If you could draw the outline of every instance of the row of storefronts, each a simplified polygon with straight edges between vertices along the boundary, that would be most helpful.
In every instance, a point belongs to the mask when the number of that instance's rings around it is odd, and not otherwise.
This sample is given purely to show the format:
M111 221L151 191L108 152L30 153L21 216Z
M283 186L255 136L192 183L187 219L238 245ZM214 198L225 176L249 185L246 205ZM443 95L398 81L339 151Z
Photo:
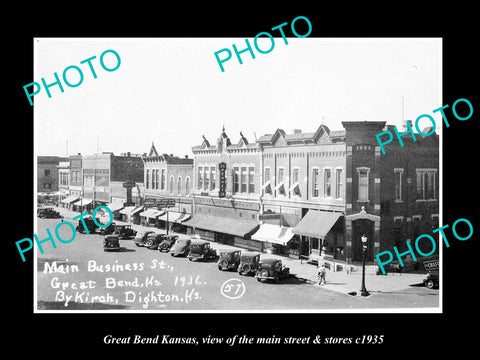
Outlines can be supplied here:
M204 135L202 144L192 147L193 158L158 153L153 143L149 152L139 156L115 156L109 153L98 156L70 156L68 195L61 201L62 205L77 211L88 211L101 204L109 206L118 220L193 234L209 240L233 245L252 250L282 254L289 257L316 259L325 257L349 263L361 261L363 255L362 236L369 240L365 255L367 262L374 262L374 254L398 246L439 224L438 136L423 138L418 135L415 144L405 136L403 147L392 145L386 155L381 155L374 136L386 127L385 122L367 122L342 122L344 130L332 131L322 124L315 132L306 133L295 129L289 134L280 129L262 136L251 144L241 132L238 143L232 142L223 128L215 144L211 144Z

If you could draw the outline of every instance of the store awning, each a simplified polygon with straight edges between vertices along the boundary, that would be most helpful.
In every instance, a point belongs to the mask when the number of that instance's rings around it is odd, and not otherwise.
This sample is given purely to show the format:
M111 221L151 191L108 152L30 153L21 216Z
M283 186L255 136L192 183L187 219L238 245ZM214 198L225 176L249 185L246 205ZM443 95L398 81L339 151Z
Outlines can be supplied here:
M259 226L259 222L254 222L246 221L230 218L220 217L207 215L203 215L195 214L194 217L183 223L185 225L206 230L229 234L236 236L243 237L250 234L256 230Z
M152 208L147 208L147 209L139 214L141 216L149 218L155 218L163 214L165 212Z
M180 223L189 219L192 216L190 215L191 214L174 211L168 211L168 220L169 222L173 222ZM166 211L163 215L159 216L159 220L167 221L167 215Z
M125 207L118 212L121 214L122 214L126 215L131 213L136 207L134 206L128 206L126 207Z
M120 202L113 202L106 206L112 211L112 212L117 211L123 208L124 207L122 203Z
M307 212L307 213L298 224L298 225L293 228L293 233L311 237L319 238L323 239L330 230L334 225L338 219L342 214L338 212L332 212L311 210Z
M70 203L78 199L80 197L76 196L70 196L60 201L63 203Z
M84 198L74 203L74 205L83 206L90 205L88 204L92 203L93 199Z
M285 246L289 240L291 240L294 235L291 227L286 227L270 224L261 224L259 230L252 235L252 239L264 242L268 242L275 243Z

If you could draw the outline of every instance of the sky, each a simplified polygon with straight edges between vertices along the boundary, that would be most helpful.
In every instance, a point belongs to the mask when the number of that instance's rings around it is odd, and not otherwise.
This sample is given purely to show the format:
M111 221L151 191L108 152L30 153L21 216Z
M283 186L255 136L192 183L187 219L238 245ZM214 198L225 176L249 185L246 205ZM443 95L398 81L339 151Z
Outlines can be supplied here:
M233 143L240 141L240 130L250 142L279 128L289 133L294 129L313 133L323 123L333 130L343 130L341 121L385 121L400 128L403 118L414 120L421 114L431 114L441 124L440 115L431 112L442 105L442 41L438 38L288 38L288 46L281 37L275 39L274 49L267 54L259 53L252 44L255 60L247 51L241 55L244 64L239 64L232 49L232 43L240 50L246 47L245 38L34 38L34 81L40 83L43 77L47 84L54 83L54 72L58 74L64 88L63 94L57 86L50 87L52 98L48 97L44 87L34 99L35 154L65 156L79 153L89 155L102 152L147 154L153 141L158 152L182 156L191 154L191 148L202 143L202 134L214 144L223 127ZM78 66L84 75L83 82L77 87L67 87L62 78L64 69L72 65ZM119 54L121 62L117 70L108 72L101 67L99 60L101 53L111 49ZM231 49L232 58L223 64L225 71L221 71L213 53L225 48ZM105 66L112 68L117 64L113 53L105 53ZM72 83L80 82L77 71L69 69L67 79ZM91 62L97 76L95 80L87 64L80 61L96 56ZM258 44L261 49L269 49L269 38L261 38ZM431 125L422 120L420 128Z

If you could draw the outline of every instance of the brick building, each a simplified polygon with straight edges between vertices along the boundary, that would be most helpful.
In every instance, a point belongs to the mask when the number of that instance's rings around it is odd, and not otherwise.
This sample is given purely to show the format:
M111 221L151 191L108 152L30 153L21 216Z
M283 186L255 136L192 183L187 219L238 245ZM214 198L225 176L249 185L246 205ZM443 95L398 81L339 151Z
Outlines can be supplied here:
M204 135L202 144L191 148L194 155L193 182L193 189L194 201L193 218L186 223L197 235L210 240L260 250L262 244L251 239L251 234L255 232L259 227L258 217L261 205L261 145L255 142L251 144L241 132L237 143L233 144L223 128L215 144L211 144Z
M144 163L144 188L146 204L146 209L140 213L143 223L157 226L164 229L168 221L170 225L175 223L179 226L191 216L193 200L191 196L193 184L193 159L189 159L187 155L183 158L169 154L159 154L153 143L149 152L141 157ZM168 212L157 206L161 201L166 199L171 199L176 204L172 207L168 208Z
M57 167L61 161L65 161L66 159L61 157L55 156L37 156L37 193L50 193L58 191L58 169Z

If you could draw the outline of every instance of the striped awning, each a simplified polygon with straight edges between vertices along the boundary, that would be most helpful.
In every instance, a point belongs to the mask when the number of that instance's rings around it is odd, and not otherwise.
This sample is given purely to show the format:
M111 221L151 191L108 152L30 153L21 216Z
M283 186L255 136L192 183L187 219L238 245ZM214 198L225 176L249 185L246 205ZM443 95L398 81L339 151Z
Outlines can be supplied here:
M291 240L294 235L293 228L289 227L285 227L271 224L261 224L259 230L253 234L251 238L258 241L276 243L285 246L287 242Z

